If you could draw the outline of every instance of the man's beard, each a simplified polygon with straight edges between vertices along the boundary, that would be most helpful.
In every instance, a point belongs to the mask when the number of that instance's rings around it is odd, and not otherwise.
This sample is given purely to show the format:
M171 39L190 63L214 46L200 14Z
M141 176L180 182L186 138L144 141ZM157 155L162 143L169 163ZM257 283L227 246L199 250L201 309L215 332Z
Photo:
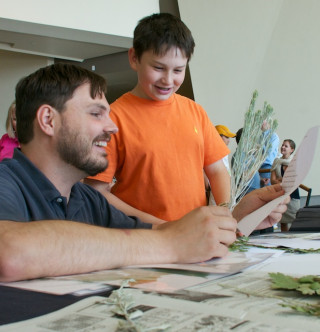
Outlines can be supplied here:
M67 163L83 171L90 176L93 176L105 170L108 166L108 162L107 158L96 158L90 157L92 150L92 143L75 131L70 130L70 128L65 125L60 129L59 133L59 137L57 150L60 155L61 159ZM102 139L106 139L105 135ZM99 140L98 136L95 140Z

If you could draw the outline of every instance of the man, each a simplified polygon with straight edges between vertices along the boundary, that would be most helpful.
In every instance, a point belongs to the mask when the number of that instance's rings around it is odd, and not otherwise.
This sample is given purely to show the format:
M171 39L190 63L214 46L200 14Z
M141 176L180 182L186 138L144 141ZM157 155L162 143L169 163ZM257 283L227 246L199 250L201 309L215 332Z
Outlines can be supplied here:
M224 256L228 251L228 245L234 242L237 223L243 216L284 193L279 185L250 196L234 210L233 217L227 209L222 207L203 207L194 210L176 222L153 226L128 217L108 204L105 198L94 189L78 181L87 176L96 174L107 167L105 148L117 128L109 117L110 108L105 96L106 84L103 78L87 70L68 64L55 64L38 70L20 81L16 88L16 103L17 131L21 150L16 149L13 158L4 160L0 165L0 281L10 281L88 272L137 264L168 263L191 263ZM278 221L287 207L281 203L259 226L266 227Z
M261 164L260 170L268 169L270 170L276 157L277 157L279 149L279 136L274 132L271 136L269 143L269 147L267 155L265 160L262 165ZM271 180L270 182L271 175L270 171L266 173L260 173L260 186L262 187L271 185ZM261 129L263 133L263 135L267 135L270 130L270 126L268 122L264 121L261 127Z

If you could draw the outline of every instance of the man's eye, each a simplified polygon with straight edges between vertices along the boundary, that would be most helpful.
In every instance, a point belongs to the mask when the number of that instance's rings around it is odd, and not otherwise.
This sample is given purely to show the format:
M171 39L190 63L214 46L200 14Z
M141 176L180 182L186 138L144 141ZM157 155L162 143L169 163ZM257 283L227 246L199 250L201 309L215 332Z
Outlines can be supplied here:
M90 114L94 116L97 117L98 117L102 114L99 112L94 112Z

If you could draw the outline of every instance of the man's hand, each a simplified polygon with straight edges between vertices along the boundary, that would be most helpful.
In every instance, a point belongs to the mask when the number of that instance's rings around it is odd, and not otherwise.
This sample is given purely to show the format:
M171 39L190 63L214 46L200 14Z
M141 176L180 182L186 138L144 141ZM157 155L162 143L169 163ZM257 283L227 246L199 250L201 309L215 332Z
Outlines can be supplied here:
M233 216L239 221L248 214L256 210L267 203L285 194L285 193L280 184L273 185L254 190L248 194L244 196L235 208L233 212ZM288 196L262 221L256 229L262 229L267 228L272 226L276 223L281 220L282 214L287 210L287 205L290 201L290 197Z
M162 232L166 239L168 248L171 248L171 252L175 263L194 263L204 261L212 258L225 256L228 252L228 246L236 240L236 232L237 222L232 216L230 212L227 208L214 206L207 206L193 210L182 218L173 222L169 222L155 227Z

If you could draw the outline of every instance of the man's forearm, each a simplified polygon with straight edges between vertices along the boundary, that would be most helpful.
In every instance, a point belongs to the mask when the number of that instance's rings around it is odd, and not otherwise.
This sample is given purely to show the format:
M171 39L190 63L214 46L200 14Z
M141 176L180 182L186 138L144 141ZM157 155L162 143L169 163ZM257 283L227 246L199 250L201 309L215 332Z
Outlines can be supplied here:
M213 257L221 257L227 254L229 245L235 240L236 220L232 218L231 213L225 208L211 206L195 209L182 218L174 222L169 222L159 225L152 230L142 229L113 229L76 222L61 220L51 220L27 222L0 221L0 281L14 281L27 279L83 273L126 266L144 264L179 263L193 263L207 260Z
M132 230L111 229L79 223L68 221L50 220L24 223L7 221L0 221L0 281L11 281L36 278L48 276L55 276L82 273L105 269L110 269L129 265L153 263L163 261L171 261L167 244L163 242L164 238L155 230L136 229Z

